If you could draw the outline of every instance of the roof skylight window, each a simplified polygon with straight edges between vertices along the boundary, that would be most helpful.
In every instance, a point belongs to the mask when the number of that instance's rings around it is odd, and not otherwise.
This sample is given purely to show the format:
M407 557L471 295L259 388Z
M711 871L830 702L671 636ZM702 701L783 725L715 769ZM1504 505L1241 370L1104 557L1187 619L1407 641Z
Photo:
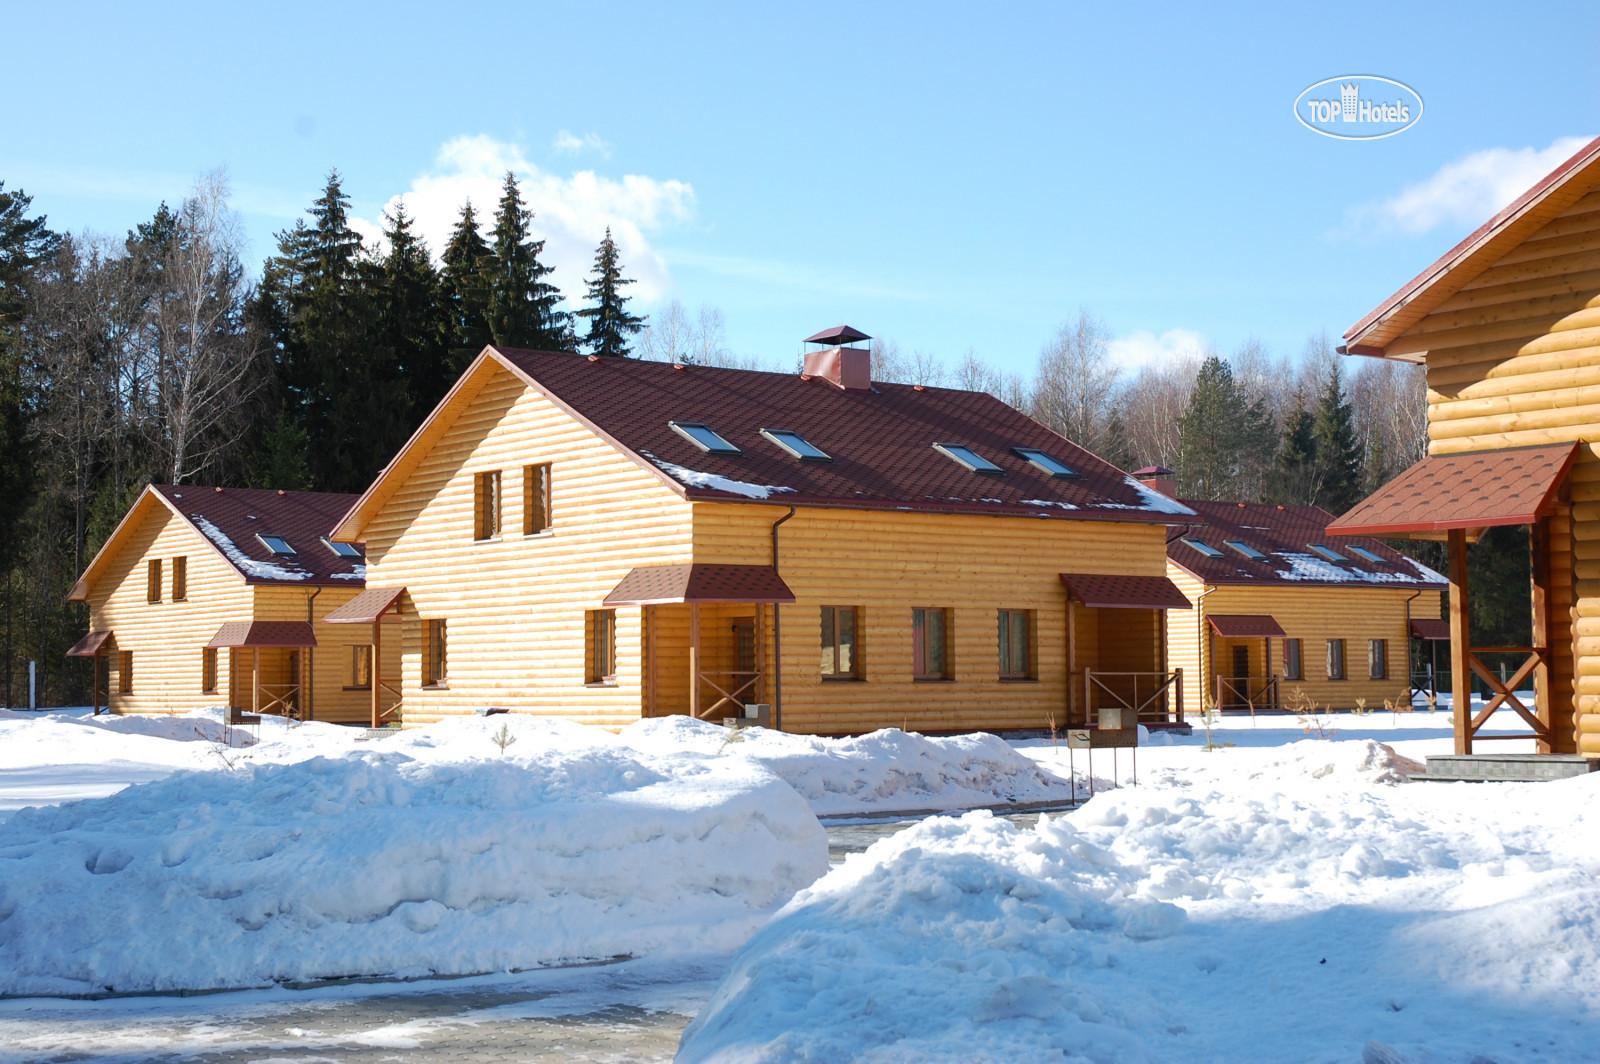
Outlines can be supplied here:
M832 461L831 456L811 443L798 433L788 430L762 428L759 433L764 437L794 457L803 461L828 462Z
M715 431L702 423L674 421L669 421L669 427L707 453L731 455L742 455L742 450L725 439Z
M1024 447L1013 447L1012 452L1027 461L1036 468L1049 475L1055 477L1075 478L1079 476L1077 472L1044 452L1037 449Z
M362 557L360 551L352 544L341 542L331 541L328 537L324 536L321 541L338 557L348 559L354 559Z
M1183 542L1207 558L1219 558L1223 556L1222 551L1202 541L1194 539L1184 539Z
M1328 561L1337 562L1344 562L1348 560L1340 553L1324 545L1312 543L1308 545L1311 550Z
M298 553L282 536L258 534L257 539L274 555L294 555Z
M1349 547L1351 552L1368 561L1377 564L1386 565L1390 564L1388 560L1368 549L1358 546Z
M1003 475L1002 469L970 448L960 444L935 442L932 447L972 472L990 475Z
M1248 559L1254 561L1258 561L1265 560L1266 556L1242 541L1236 540L1225 541L1227 546L1232 548Z

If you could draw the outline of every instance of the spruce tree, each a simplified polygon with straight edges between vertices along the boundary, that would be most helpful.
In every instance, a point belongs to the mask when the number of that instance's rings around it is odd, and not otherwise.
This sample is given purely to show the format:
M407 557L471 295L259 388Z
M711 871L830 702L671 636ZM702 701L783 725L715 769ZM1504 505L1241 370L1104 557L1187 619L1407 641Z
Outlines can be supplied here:
M628 336L642 330L644 318L629 313L626 307L627 299L621 292L622 287L633 284L633 280L622 276L620 258L608 226L596 253L593 272L587 284L587 296L591 304L577 313L590 321L584 342L590 353L603 356L618 357L630 355Z
M545 241L531 239L532 212L525 207L513 173L507 172L494 226L491 258L488 268L488 324L495 344L545 350L570 350L575 346L570 329L569 315L559 309L560 297L557 288L543 279L553 271L539 260Z
M1319 473L1316 459L1315 418L1307 408L1304 393L1296 392L1294 407L1285 417L1279 449L1275 493L1283 502L1301 505L1313 505L1318 497Z
M1214 354L1207 357L1199 371L1186 408L1179 420L1180 453L1179 464L1180 487L1185 496L1209 500L1226 500L1235 494L1237 478L1241 429L1248 408L1227 362Z
M1343 514L1362 499L1361 454L1354 427L1353 415L1344 393L1340 363L1333 361L1315 413L1313 431L1318 484L1316 504L1336 515Z
M441 297L444 311L447 316L446 331L451 369L458 376L493 340L488 324L489 304L487 271L492 259L492 252L480 233L474 210L469 200L463 207L457 223L442 254Z
M406 434L432 410L454 381L446 332L447 321L440 276L423 241L415 233L402 205L386 218L385 236L390 246L371 280L376 314L375 341L384 351L383 359L406 389L407 418L402 427ZM395 449L404 443L404 437L393 441Z
M18 541L17 525L33 489L33 469L27 435L27 405L24 385L21 331L28 307L30 284L36 268L54 252L59 239L47 228L44 216L28 217L32 198L20 190L8 192L0 181L0 568L9 571Z

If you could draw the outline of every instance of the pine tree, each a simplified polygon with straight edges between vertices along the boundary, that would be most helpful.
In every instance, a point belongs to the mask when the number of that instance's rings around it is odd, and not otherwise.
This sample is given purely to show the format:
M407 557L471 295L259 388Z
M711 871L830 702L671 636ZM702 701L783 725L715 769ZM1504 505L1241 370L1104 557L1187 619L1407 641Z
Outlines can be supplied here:
M1361 454L1354 427L1353 415L1344 393L1340 363L1333 361L1315 413L1313 434L1318 482L1316 504L1336 515L1343 514L1362 499Z
M390 247L371 279L376 314L375 341L385 351L383 358L406 391L408 417L401 427L407 432L433 409L454 380L446 335L447 322L440 276L423 241L415 233L402 205L386 218L385 236ZM392 441L396 450L404 443L404 437Z
M1316 457L1315 418L1307 408L1304 394L1296 392L1294 408L1285 416L1283 430L1278 452L1278 465L1274 492L1282 501L1302 505L1313 505L1318 495L1319 481Z
M47 228L44 216L27 217L32 198L20 190L8 192L0 181L0 568L9 571L18 539L15 529L33 490L33 468L27 438L27 407L23 381L21 331L28 307L30 282L36 268L54 252L59 239Z
M469 200L463 207L458 221L442 254L441 299L447 317L446 334L452 373L459 375L493 340L488 324L489 306L487 270L492 260L492 252L480 233L474 210Z
M531 239L532 212L525 208L513 173L507 172L496 216L488 276L488 324L495 344L506 346L547 350L571 350L575 345L570 329L569 315L559 309L560 295L555 286L543 280L553 270L540 261L545 241Z
M622 276L620 258L608 226L595 257L593 272L587 284L587 296L591 304L577 313L590 321L584 342L591 354L613 357L629 356L628 336L643 329L644 318L628 313L626 306L628 299L621 292L621 288L635 282Z
M1247 413L1247 405L1225 360L1213 353L1201 366L1187 406L1179 421L1180 450L1179 467L1180 487L1185 496L1210 500L1228 499L1235 494L1242 423Z

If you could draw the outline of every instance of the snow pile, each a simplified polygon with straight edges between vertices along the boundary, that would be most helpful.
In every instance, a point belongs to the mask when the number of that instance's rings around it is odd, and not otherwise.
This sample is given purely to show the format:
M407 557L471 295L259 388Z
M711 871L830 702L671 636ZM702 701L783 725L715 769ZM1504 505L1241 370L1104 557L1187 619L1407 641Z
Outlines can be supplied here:
M363 975L403 976L474 973L681 949L732 949L774 909L827 868L826 838L805 805L784 782L747 758L653 757L612 741L575 743L568 727L499 718L391 740L346 756L177 774L105 798L19 812L0 828L0 994L67 993L238 987ZM502 755L489 738L503 726L515 740Z
M979 733L947 737L928 737L891 728L852 738L832 739L749 728L740 733L742 741L728 743L728 730L721 725L676 715L642 720L621 730L622 740L639 749L659 753L685 751L736 756L759 762L793 786L819 816L962 809L1013 802L1070 801L1070 784L991 734Z
M1600 1017L1589 988L1600 976L1600 775L1549 784L1391 784L1409 769L1375 743L1301 743L1285 751L1221 751L1179 783L1104 791L1080 810L1023 829L978 813L930 821L874 846L799 895L741 951L713 1000L685 1033L679 1061L1210 1061L1214 1060L1444 1062L1594 1059L1592 1036ZM1352 749L1316 754L1305 746Z

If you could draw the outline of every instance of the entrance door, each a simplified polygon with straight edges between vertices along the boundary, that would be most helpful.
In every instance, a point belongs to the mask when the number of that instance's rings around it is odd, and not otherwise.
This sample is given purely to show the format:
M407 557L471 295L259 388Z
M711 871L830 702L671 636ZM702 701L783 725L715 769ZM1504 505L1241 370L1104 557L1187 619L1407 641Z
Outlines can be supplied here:
M1233 651L1233 671L1236 705L1244 705L1248 697L1249 691L1249 650L1247 646L1234 646Z
M732 627L734 635L735 646L736 672L747 675L756 673L756 658L755 627L753 621L735 623Z

